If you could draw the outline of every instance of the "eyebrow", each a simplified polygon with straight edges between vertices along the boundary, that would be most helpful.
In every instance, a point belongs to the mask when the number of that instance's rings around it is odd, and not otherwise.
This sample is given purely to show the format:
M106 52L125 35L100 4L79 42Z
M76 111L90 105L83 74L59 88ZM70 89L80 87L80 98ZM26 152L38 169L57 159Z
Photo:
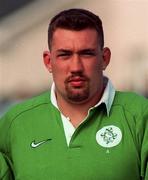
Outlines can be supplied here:
M92 53L96 53L96 49L89 48L87 49L83 49L77 52L80 54L83 53L81 54L91 52Z
M86 48L88 49L83 49L76 52L79 54L85 53L89 52L96 53L96 49L90 48ZM72 51L73 50L65 49L58 49L57 52L59 53L63 52L61 53L71 53Z
M66 52L64 53L68 52L68 53L73 51L66 49L58 49L57 52Z

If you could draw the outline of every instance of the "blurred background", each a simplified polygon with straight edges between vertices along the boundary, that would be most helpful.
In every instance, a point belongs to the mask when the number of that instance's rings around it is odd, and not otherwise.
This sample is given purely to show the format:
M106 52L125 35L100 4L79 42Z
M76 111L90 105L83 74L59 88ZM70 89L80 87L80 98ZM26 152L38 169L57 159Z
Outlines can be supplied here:
M148 26L147 22L148 16L148 0L89 0L18 0L0 0L0 116L12 105L25 99L29 98L49 89L51 85L52 78L43 65L42 54L44 50L48 49L47 42L47 29L50 18L60 11L69 8L85 8L92 11L100 16L103 22L105 37L105 46L111 47L112 55L111 62L105 74L110 77L116 89L120 90L133 91L145 96L148 97Z

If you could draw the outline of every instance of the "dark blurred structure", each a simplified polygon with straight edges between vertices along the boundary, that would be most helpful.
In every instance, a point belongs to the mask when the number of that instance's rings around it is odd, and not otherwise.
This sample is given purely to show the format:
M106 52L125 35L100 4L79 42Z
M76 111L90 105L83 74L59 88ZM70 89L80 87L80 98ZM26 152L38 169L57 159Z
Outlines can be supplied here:
M33 1L35 0L0 0L0 19L1 19L6 16L10 14L20 8L23 7Z

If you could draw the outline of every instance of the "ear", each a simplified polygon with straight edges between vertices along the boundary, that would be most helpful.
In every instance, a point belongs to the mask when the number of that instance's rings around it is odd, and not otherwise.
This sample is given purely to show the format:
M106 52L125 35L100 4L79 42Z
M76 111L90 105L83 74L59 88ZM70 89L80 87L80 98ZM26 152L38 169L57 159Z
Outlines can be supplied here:
M49 51L44 51L43 54L43 58L45 67L47 68L50 73L52 73L51 60L50 56L51 56Z
M109 48L108 47L104 47L106 48L103 48L103 52L102 57L103 57L102 70L105 70L108 65L110 61L111 56L111 52Z

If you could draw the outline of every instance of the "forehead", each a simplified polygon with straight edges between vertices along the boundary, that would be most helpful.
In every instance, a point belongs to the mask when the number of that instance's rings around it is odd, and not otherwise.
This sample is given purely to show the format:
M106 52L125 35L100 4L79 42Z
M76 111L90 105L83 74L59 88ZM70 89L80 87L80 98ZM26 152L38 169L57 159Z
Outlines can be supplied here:
M94 29L86 29L78 31L63 29L59 28L54 32L52 42L52 47L61 48L81 47L90 48L94 47L98 45L98 34L96 30Z

